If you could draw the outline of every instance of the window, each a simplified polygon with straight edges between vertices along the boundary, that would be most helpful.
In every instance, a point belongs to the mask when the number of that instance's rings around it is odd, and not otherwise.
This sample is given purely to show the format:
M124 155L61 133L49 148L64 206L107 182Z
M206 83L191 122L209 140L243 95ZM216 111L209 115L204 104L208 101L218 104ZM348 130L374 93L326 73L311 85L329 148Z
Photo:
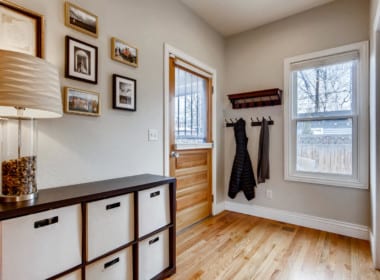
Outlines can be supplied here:
M194 74L179 67L175 67L175 140L176 144L198 144L207 142L207 126L208 122L207 109L208 79Z
M330 185L363 188L368 188L368 42L362 42L324 51L285 59L285 130L285 179L290 180Z

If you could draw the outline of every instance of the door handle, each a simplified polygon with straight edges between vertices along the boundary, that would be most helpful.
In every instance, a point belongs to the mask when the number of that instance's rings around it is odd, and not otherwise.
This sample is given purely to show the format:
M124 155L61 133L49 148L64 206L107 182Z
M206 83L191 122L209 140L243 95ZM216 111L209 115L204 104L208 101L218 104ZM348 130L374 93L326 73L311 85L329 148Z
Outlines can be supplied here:
M179 153L175 151L172 151L170 155L172 158L178 158L179 157Z

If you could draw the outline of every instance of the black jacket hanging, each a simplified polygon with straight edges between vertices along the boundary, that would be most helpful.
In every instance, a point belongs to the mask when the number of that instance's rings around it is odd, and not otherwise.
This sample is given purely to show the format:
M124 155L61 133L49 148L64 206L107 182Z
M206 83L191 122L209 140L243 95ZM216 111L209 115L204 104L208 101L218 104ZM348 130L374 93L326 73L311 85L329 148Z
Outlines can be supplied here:
M228 196L231 198L235 198L238 192L242 189L248 201L255 197L254 187L256 186L256 182L254 176L251 162L247 147L248 137L247 139L245 128L245 122L243 119L239 119L234 125L234 129L236 144L236 154L234 160L231 174L230 178Z

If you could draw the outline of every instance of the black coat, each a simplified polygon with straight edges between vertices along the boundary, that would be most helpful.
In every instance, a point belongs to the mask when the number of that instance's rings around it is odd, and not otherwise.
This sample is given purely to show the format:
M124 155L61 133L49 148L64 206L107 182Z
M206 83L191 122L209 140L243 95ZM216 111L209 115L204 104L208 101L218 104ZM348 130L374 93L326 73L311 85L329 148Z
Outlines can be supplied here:
M248 201L255 197L254 187L256 186L256 182L254 176L251 162L247 147L248 137L247 139L245 128L245 122L243 119L239 119L234 125L234 129L236 144L236 154L234 160L231 174L230 178L228 196L231 198L235 198L238 192L242 189Z

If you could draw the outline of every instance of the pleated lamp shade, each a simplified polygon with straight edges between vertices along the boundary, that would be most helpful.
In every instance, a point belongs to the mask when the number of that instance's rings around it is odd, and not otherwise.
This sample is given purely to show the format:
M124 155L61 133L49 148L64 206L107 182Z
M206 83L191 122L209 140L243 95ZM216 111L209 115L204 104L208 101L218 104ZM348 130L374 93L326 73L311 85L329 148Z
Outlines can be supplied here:
M62 101L58 71L53 65L42 59L22 53L4 50L0 50L0 117L18 117L39 119L44 118L56 118L62 116ZM19 114L22 110L22 116Z

